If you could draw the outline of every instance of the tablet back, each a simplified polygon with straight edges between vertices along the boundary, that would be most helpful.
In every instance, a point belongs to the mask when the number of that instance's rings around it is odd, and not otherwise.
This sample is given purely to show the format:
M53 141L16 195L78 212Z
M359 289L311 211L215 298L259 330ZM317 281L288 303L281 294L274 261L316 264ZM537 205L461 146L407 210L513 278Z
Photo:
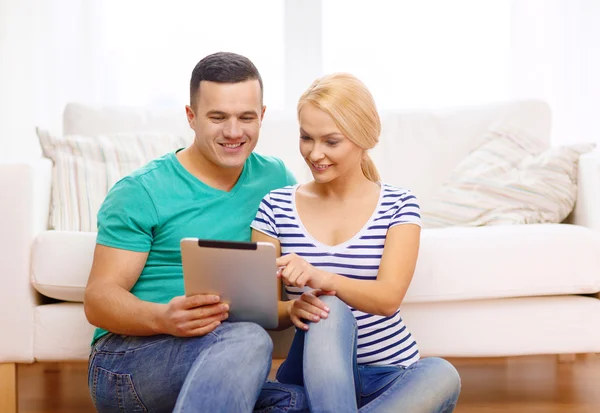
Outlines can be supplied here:
M221 297L221 301L229 304L230 308L228 321L247 321L254 322L267 329L277 328L278 322L278 305L276 269L276 252L273 244L261 242L237 242L206 240L194 238L183 238L181 242L181 250L185 291L187 296L199 294L216 294Z

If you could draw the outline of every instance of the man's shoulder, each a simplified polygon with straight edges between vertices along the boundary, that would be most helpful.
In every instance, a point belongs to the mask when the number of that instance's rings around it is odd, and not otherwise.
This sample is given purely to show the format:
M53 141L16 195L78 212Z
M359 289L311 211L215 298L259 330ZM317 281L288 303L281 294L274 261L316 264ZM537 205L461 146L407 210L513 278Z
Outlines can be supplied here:
M248 158L248 162L254 167L252 168L261 171L267 169L272 170L276 168L281 171L285 171L285 165L281 159L273 156L263 155L259 154L253 151Z
M149 162L143 166L133 171L129 174L123 177L122 181L135 182L145 187L151 187L155 185L160 181L167 179L171 179L172 171L170 167L172 153L164 155Z

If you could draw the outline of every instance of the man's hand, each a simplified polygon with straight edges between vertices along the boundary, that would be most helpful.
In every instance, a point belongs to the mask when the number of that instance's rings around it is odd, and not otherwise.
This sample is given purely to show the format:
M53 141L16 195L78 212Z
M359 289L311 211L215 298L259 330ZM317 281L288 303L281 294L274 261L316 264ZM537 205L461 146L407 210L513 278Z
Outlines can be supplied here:
M330 291L314 290L312 291L303 293L299 299L294 300L292 305L288 309L290 319L295 326L303 330L308 330L309 326L302 321L305 320L313 322L319 322L320 320L328 317L329 308L318 297L322 295L335 295L335 291Z
M280 269L277 274L283 281L287 285L301 288L308 286L314 289L331 290L331 274L325 272L317 269L301 257L293 253L280 257L276 260L276 264Z
M229 305L220 302L220 297L213 295L196 295L191 297L181 296L173 298L169 303L165 305L160 315L158 322L163 333L181 337L203 336L213 331L224 320L228 318Z

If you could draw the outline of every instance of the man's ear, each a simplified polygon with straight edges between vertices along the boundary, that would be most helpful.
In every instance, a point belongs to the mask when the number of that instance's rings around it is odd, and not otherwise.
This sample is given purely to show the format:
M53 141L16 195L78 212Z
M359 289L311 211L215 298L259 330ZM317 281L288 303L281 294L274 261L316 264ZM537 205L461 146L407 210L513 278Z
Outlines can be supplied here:
M267 107L266 106L265 104L262 108L261 114L260 117L261 123L264 118L265 112Z
M196 116L192 107L188 105L185 106L185 107L187 119L189 124L190 128L195 129Z

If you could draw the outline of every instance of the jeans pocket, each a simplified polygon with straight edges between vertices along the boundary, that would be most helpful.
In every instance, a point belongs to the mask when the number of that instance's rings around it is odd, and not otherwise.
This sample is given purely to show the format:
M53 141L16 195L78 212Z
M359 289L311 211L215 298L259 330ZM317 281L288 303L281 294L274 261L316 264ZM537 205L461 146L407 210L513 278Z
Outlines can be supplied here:
M273 413L286 412L290 413L301 412L308 412L308 406L303 387L299 386L268 381L264 384L254 409L254 413Z
M136 390L130 374L118 374L96 366L93 370L94 372L92 390L92 399L98 413L147 413L148 411L142 402Z

